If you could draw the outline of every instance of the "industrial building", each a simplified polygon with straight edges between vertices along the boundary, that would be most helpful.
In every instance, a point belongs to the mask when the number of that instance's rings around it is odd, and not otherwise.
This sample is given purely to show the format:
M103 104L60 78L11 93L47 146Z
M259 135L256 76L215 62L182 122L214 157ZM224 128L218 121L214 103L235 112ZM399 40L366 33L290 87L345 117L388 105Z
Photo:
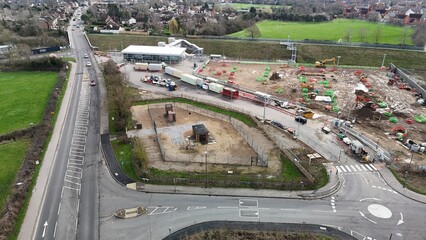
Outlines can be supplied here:
M171 63L178 63L184 59L185 55L186 48L177 47L159 46L149 46L135 45L131 45L126 48L122 50L123 56L126 61L137 62L162 63L160 62Z

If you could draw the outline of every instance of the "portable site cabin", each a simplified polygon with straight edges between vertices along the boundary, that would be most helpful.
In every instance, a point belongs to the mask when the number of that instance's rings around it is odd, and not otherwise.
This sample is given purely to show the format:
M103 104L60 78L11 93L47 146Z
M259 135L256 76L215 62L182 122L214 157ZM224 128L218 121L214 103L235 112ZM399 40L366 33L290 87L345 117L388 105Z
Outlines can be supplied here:
M192 126L193 131L193 135L195 139L196 142L207 143L209 138L208 136L209 132L207 128L206 128L204 124L197 124Z

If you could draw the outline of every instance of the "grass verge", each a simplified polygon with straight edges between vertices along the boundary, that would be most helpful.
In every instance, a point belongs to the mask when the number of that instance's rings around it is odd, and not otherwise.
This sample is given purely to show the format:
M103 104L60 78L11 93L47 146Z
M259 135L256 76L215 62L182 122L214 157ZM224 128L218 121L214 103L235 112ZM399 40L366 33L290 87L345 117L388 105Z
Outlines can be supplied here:
M413 175L408 173L407 177L406 182L403 175L404 174L400 172L395 170L396 169L389 168L396 179L404 186L408 189L414 192L424 195L426 195L426 186L425 182L426 180L424 176L419 176L413 177Z
M383 59L384 54L386 54L385 65L392 63L408 69L422 70L426 70L426 54L422 52L394 49L382 49L355 47L303 44L297 46L297 62L302 64L307 63L313 64L318 60L334 57L341 56L339 64L351 66L365 66L380 67ZM221 54L229 58L266 60L289 59L291 56L291 52L277 42L242 41L193 38L186 38L191 42L204 48L204 54ZM149 45L156 46L158 41L167 41L167 37L125 35L111 35L89 34L90 41L95 45L99 47L101 51L108 51L115 48L119 50L122 42L124 46L133 45ZM262 51L255 51L252 49L262 49Z
M29 145L29 139L23 139L15 141L6 143L0 145L0 178L0 211L4 210L4 204L7 198L11 192L12 184L23 162L24 157Z

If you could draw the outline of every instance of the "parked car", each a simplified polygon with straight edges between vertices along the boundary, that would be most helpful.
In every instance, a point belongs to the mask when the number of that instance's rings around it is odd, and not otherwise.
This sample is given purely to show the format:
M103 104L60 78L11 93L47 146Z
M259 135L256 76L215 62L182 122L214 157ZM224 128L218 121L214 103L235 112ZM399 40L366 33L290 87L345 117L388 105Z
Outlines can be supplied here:
M89 57L88 54L84 54L84 58L88 58Z
M307 119L301 116L296 116L295 119L295 121L301 123L302 124L306 124L307 123Z
M325 126L324 125L321 129L323 133L324 132L326 134L330 133L331 129Z
M90 83L90 86L96 86L96 82L92 80Z
M91 62L87 62L86 65L87 67L91 67L92 66Z
M271 125L273 125L279 128L284 129L285 129L285 126L279 122L275 121L271 121Z

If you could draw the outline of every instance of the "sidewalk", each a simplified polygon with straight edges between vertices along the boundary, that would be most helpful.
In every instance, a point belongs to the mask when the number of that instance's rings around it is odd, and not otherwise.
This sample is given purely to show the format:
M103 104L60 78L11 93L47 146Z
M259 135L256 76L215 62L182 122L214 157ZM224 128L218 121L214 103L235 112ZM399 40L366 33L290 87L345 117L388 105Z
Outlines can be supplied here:
M418 202L426 204L426 196L421 194L416 193L408 189L403 187L403 186L394 176L387 166L382 167L384 168L379 169L379 172L385 182L394 190L404 196Z
M336 174L336 169L332 163L325 164L328 173L331 173L329 182L323 187L317 190L293 191L284 191L268 189L233 188L210 188L196 187L180 186L160 185L146 184L139 188L140 191L148 193L156 193L177 194L200 195L228 196L241 197L257 197L280 198L307 199L317 199L327 197L332 195L339 190L342 185L342 181L339 174Z

